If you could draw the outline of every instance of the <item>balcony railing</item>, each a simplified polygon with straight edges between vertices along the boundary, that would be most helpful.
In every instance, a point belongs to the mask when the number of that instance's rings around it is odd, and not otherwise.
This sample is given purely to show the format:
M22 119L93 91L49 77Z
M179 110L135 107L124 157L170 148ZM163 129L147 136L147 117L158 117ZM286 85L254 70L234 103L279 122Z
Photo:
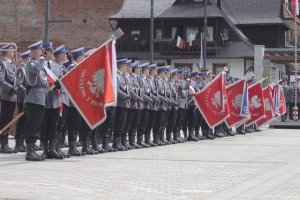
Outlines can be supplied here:
M170 55L199 54L201 50L201 44L200 40L196 40L192 42L192 46L187 42L185 45L184 49L179 49L176 45L176 41L168 39L162 39L158 40L154 40L154 51L163 55ZM136 52L149 52L150 50L150 46L149 42L143 41L118 41L117 44L117 51L120 52L126 53L131 52L131 53ZM212 42L208 42L207 45L207 53L212 55L217 53L218 50L221 50L221 47L216 44L217 43Z

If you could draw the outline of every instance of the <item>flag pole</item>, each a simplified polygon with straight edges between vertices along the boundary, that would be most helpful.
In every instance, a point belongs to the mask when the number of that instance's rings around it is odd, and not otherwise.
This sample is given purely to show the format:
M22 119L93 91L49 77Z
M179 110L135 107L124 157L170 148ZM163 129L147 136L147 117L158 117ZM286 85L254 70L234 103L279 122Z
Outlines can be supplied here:
M295 39L294 54L295 54L294 57L295 72L295 76L296 78L298 74L297 57L297 43L298 38L297 31L297 1L299 0L293 0L293 9L294 27L294 41ZM298 119L298 113L297 100L298 90L295 81L294 92L294 98L295 104L293 110L293 117L294 121L297 121Z

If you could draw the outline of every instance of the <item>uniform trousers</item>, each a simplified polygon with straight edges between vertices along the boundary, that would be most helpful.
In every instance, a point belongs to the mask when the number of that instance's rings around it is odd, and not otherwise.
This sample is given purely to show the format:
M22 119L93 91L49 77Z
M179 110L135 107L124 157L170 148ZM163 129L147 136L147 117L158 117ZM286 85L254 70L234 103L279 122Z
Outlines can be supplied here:
M101 136L103 141L104 140L108 138L108 134L111 129L113 129L113 125L116 112L116 107L108 107L106 111L107 116L105 120L99 127L99 133Z
M146 130L146 134L151 134L151 132L154 126L156 119L156 118L158 111L156 110L149 110L149 117L147 126Z
M45 143L49 141L54 141L58 139L56 129L59 117L60 108L50 109L46 108L44 111L43 117L42 120L42 124L40 134L40 138L41 142Z
M114 138L117 138L121 137L125 129L126 122L127 118L128 110L129 110L128 108L118 107L116 109L116 113L114 123Z
M175 127L177 118L177 114L178 112L177 108L173 107L171 108L173 109L171 109L169 114L167 127L166 129L166 133L169 133L176 132Z
M136 108L135 112L131 125L130 129L129 130L129 136L135 136L140 124L142 114L143 110L137 109Z
M74 142L77 140L77 132L79 128L80 120L80 115L75 107L69 107L68 109L67 120L66 120L68 132L68 141L69 143Z
M36 135L40 130L42 122L44 112L45 108L44 106L30 103L27 103L26 106L26 120L24 133L26 144L35 143L36 141Z
M15 102L13 102L1 100L1 105L0 122L0 130L6 126L13 118L13 115L15 107ZM0 141L7 141L8 137L8 133L7 132L0 135Z
M142 112L141 117L137 133L139 135L137 136L142 136L146 134L146 132L149 120L150 112L152 110L146 109L142 110Z
M155 135L159 135L159 132L160 134L162 130L163 132L164 124L165 120L166 112L165 110L159 110L157 113L157 114L154 125L153 130L153 134Z

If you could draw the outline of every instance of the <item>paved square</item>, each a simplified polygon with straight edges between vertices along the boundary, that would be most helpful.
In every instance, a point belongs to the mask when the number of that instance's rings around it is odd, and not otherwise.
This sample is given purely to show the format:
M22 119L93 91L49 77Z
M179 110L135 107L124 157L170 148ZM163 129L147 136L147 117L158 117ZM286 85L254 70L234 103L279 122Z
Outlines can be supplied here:
M43 162L24 162L24 152L12 155L0 155L0 199L24 199L28 200L41 199L98 199L187 199L224 200L229 199L234 200L249 199L272 200L287 200L300 199L300 131L295 129L291 130L266 129L262 132L249 134L242 136L228 137L211 141L190 142L186 143L153 148L104 154L100 155L66 159L62 161L50 160Z

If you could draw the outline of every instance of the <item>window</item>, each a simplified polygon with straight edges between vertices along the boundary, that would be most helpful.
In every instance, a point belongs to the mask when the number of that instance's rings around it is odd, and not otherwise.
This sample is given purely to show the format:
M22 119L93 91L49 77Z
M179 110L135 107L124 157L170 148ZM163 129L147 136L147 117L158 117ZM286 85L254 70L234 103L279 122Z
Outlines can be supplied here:
M223 29L222 36L221 34L222 38L223 41L228 41L229 39L229 30L227 29Z
M132 30L131 33L131 39L135 41L139 41L140 40L141 32L140 30Z
M156 29L156 39L161 39L162 37L162 33L161 29Z
M286 32L285 30L285 45L286 47L290 47L294 46L294 39L293 34L291 30L287 30Z
M175 37L179 34L177 33L178 29L177 27L172 27L171 30L171 36L172 40L173 40L177 39Z
M213 34L213 27L207 27L207 33L206 40L209 42L213 42L214 41L213 37L214 39Z
M191 42L195 40L196 40L196 36L197 36L199 31L198 28L199 27L187 27L186 32L186 40L187 42Z

